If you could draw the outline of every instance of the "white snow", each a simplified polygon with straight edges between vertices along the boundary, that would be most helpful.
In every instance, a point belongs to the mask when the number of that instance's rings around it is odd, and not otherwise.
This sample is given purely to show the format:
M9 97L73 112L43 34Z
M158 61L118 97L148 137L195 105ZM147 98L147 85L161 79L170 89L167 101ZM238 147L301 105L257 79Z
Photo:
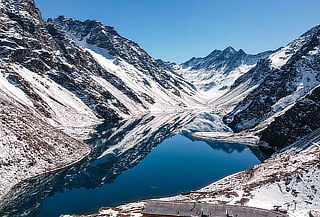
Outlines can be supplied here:
M70 137L34 116L32 112L17 102L13 102L0 90L0 166L0 175L1 179L0 192L0 200L2 200L6 194L8 194L12 187L20 182L38 175L63 168L77 162L90 153L90 148L86 145Z
M184 104L191 109L205 107L202 103L200 96L197 100L198 95L190 96L185 93L181 92L183 96L179 97L167 90L151 79L151 77L140 71L120 58L111 58L107 51L103 49L97 47L83 42L85 39L78 43L95 58L99 64L109 72L115 75L123 81L125 85L135 92L139 96L143 93L155 99L156 104L151 104L144 99L143 97L139 97L140 99L148 109L149 111L154 112L161 112L169 110L176 110L182 102ZM136 114L137 112L144 113L146 109L140 107L138 111L136 106L132 106L132 100L128 99L123 93L115 88L111 88L112 84L108 84L108 81L103 81L99 78L95 78L99 83L103 83L107 87L111 89L112 93L119 97L120 101L132 112L130 113ZM169 73L178 80L177 76L168 71L165 73ZM147 81L151 86L146 85L143 81ZM191 92L187 88L184 89L189 92Z
M259 86L255 85L251 87L248 85L251 83L251 79L248 79L248 80L242 83L218 98L207 103L213 107L214 107L214 111L222 115L232 111L233 108L239 103L251 92L256 88ZM244 106L241 110L246 108L246 106Z
M294 53L295 52L291 52L291 55L287 53L290 51L290 47L284 47L279 51L271 55L269 58L273 67L277 68L281 68L290 58Z
M318 53L313 51L319 51L320 47L316 47L316 48L308 53L310 54L308 57L301 60L297 63L297 70L301 75L296 82L297 84L297 89L291 94L281 99L275 104L274 103L273 108L274 112L278 112L281 111L288 106L295 102L309 92L315 87L320 84L320 83L317 78L318 72L309 67L309 65L314 59L317 54Z
M195 137L200 138L207 140L219 141L231 143L246 144L248 144L252 146L257 146L257 142L259 141L259 137L256 136L251 133L243 133L223 132L195 132L197 133L193 133L194 138Z
M230 89L231 85L242 75L247 72L255 66L255 64L251 65L245 65L243 64L234 70L228 73L224 73L224 69L218 71L214 70L206 70L202 69L198 70L191 70L191 67L187 68L182 68L180 67L177 71L182 77L191 83L195 85L199 92L201 97L202 98L207 101L212 101L222 96L227 93Z
M192 121L188 123L182 128L184 131L191 132L218 132L232 132L231 128L230 128L223 123L222 118L221 116L207 111L202 111L200 112L195 114L195 116Z
M50 107L51 111L49 111L52 115L52 119L47 119L48 123L63 130L70 135L77 137L86 138L94 126L101 122L95 115L77 96L51 80L45 76L41 76L21 66L13 64L10 67L25 80L29 83L34 90ZM10 84L7 79L0 74L0 80L1 84L0 88L12 98L17 100L34 110L34 106L32 102L24 92L13 84Z
M11 82L9 82L8 77L9 76L5 74L3 70L0 70L0 89L8 94L9 97L14 98L20 102L23 103L28 106L33 107L33 103L32 102L24 92L15 84Z
M286 46L282 48L278 51L270 56L269 59L271 61L271 65L275 68L280 68L285 64L286 64L289 59L295 54L297 50L301 49L302 47L305 43L307 41L310 39L310 35L306 34L308 35L303 35L298 38ZM313 54L316 52L312 52L309 54Z
M180 77L174 73L167 71L165 72L175 79L182 82L181 88L185 91L180 91L181 96L177 96L170 91L166 89L144 72L140 71L135 67L119 57L115 57L111 56L107 49L101 48L86 42L90 35L90 34L80 39L70 31L65 33L81 48L85 51L89 52L104 69L118 78L123 82L126 87L138 97L142 104L139 104L135 102L127 96L113 84L105 79L95 75L91 76L94 80L107 90L125 106L130 111L130 115L124 114L110 102L109 106L121 116L126 118L143 114L147 112L157 113L168 112L177 112L185 110L205 110L209 107L213 107L208 103L208 99L214 98L213 94L215 89L207 93L192 90L189 85L183 84L185 81ZM230 86L235 79L247 70L254 66L250 66L242 65L227 77L224 81ZM142 96L148 96L156 102L153 105ZM220 80L223 76L221 71L220 74L216 76L216 80ZM218 91L220 95L226 92L228 88L224 90ZM147 81L150 85L146 85ZM221 88L222 86L223 80L221 83Z

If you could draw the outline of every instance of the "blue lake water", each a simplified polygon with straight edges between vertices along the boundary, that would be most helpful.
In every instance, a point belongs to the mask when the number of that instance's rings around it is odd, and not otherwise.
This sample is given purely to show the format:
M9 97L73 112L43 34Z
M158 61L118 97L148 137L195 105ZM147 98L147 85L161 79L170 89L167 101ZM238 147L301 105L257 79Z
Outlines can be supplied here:
M107 206L113 206L132 201L143 199L173 195L197 189L206 185L227 175L243 170L248 169L260 162L250 149L246 148L240 152L236 151L231 153L227 153L221 150L216 150L203 141L193 141L182 135L176 135L171 138L165 140L160 144L144 159L136 166L124 172L115 179L113 183L103 185L95 189L82 189L72 190L62 193L57 193L54 197L50 197L45 200L42 207L40 217L55 217L62 213L67 214L85 214L97 211L100 207Z
M215 131L220 130L219 117L209 114L196 115L188 113L184 114L157 116L145 116L140 118L108 123L107 122L97 127L97 131L87 143L92 146L93 151L87 159L70 168L22 183L12 191L12 195L0 204L0 216L6 215L11 217L57 217L63 214L90 214L98 211L100 207L115 206L129 202L146 199L171 196L196 190L228 175L251 168L267 157L260 150L240 144L233 144L199 140L192 137L191 133L200 130Z

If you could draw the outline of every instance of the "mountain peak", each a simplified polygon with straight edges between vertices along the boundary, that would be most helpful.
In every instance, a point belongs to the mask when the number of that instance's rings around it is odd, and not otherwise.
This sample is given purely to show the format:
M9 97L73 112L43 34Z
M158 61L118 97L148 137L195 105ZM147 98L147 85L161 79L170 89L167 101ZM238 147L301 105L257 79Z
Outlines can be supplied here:
M239 49L237 52L237 53L246 54L246 53L243 49Z
M237 51L232 47L230 46L228 47L223 50L221 55L222 57L227 59L231 57L237 53Z
M59 15L57 19L62 20L66 20L67 18L65 16L61 15ZM49 19L50 19L50 18L49 17Z
M231 46L229 46L223 50L223 52L234 53L238 52Z
M320 24L319 24L315 26L300 36L301 37L305 37L309 38L307 37L315 35L320 35Z
M15 21L19 21L20 23L25 22L28 20L28 22L35 22L39 23L42 22L42 17L40 11L36 6L34 0L0 0L1 17L3 17L3 14L15 14L16 18L15 17Z

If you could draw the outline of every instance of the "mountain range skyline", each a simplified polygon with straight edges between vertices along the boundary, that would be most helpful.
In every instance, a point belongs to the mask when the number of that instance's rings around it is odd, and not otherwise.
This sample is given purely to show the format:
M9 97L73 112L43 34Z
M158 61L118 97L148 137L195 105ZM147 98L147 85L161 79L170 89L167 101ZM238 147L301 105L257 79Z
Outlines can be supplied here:
M320 10L320 2L312 0L304 1L277 1L259 2L250 0L245 2L236 1L231 4L227 1L209 1L205 0L197 1L155 1L149 2L145 0L131 1L105 1L97 0L88 2L84 1L60 0L54 1L36 0L37 5L41 10L44 18L55 18L60 15L79 20L95 19L107 25L113 26L120 34L136 42L153 57L180 64L194 57L204 57L215 49L222 50L230 45L237 50L242 49L249 54L256 54L268 50L274 50L287 44L307 30L320 23L320 14L316 12Z

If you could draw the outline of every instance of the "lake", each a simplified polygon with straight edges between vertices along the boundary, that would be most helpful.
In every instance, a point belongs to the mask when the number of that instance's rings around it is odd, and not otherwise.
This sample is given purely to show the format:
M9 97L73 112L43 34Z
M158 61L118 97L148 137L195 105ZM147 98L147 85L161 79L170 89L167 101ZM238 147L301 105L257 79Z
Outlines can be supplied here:
M89 214L97 211L100 207L115 206L125 203L145 199L169 196L196 190L230 174L251 168L265 158L264 154L257 149L240 144L233 144L204 141L192 138L191 133L200 129L215 131L224 131L228 129L222 129L220 121L218 117L211 115L211 120L209 124L207 115L181 114L173 114L164 116L147 116L135 119L103 124L97 128L97 132L88 142L95 150L88 159L70 169L25 183L17 188L12 197L3 206L2 210L13 216L56 217L62 214Z

